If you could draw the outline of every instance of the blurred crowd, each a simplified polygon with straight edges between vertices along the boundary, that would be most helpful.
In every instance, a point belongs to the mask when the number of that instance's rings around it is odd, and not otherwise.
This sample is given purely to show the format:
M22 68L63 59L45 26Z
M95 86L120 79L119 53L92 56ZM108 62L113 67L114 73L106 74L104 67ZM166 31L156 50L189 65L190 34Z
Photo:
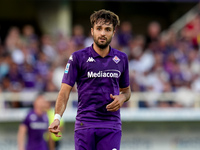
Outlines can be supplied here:
M163 30L160 23L156 21L153 21L148 24L146 28L146 34L136 34L132 25L131 22L127 21L122 22L119 28L118 27L111 43L112 47L120 50L126 53L129 59L130 79L130 84L132 92L176 92L180 91L185 92L189 91L200 92L200 16L197 16L190 22L177 32L171 29ZM61 33L58 33L54 35L44 34L40 36L35 33L35 28L31 25L26 25L21 29L13 26L8 32L4 43L0 43L0 91L7 92L36 91L55 92L59 90L65 66L71 54L76 51L85 47L90 46L93 42L91 35L86 35L83 26L79 25L74 25L72 36L66 36ZM160 106L171 105L171 103L159 103ZM144 107L148 107L146 103L143 103ZM76 87L72 90L76 91Z

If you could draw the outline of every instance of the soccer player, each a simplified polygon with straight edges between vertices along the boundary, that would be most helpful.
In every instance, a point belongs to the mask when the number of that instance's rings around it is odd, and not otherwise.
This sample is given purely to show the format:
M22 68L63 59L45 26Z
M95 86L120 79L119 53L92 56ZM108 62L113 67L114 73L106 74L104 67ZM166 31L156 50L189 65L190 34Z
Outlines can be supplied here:
M61 87L56 101L54 121L49 127L49 131L58 136L59 130L60 119L64 112L66 107L70 92L76 81L77 84L78 94L78 107L75 125L75 132L74 136L75 144L75 150L120 150L121 134L121 129L120 108L123 104L125 102L129 100L130 96L129 75L127 55L113 48L109 45L115 33L116 26L120 24L119 16L110 11L104 9L95 12L90 16L91 28L91 34L93 37L94 42L91 46L75 52L71 55L65 69Z
M43 137L43 134L47 132L48 130L49 123L48 122L48 118L46 112L46 99L41 95L39 95L34 102L34 106L33 110L30 110L23 122L20 124L17 137L18 146L18 150L48 150L48 146L46 141Z

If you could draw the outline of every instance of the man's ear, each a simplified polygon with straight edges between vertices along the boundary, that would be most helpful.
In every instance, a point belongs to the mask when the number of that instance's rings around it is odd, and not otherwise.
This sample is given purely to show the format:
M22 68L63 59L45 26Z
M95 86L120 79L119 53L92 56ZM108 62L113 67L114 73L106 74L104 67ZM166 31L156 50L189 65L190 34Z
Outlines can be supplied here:
M114 30L113 33L112 37L114 37L116 30Z
M91 30L91 35L93 36L94 29L92 27Z

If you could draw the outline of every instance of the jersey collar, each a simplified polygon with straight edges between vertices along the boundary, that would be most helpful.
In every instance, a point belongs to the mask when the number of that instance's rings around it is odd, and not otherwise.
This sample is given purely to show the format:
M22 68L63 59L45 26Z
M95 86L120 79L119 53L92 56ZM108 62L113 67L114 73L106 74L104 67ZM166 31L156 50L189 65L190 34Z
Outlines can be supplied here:
M102 57L97 53L96 52L93 48L93 43L90 48L91 53L94 58L97 57ZM112 56L110 57L114 56L113 48L110 46L109 45L110 50L109 54L105 57Z

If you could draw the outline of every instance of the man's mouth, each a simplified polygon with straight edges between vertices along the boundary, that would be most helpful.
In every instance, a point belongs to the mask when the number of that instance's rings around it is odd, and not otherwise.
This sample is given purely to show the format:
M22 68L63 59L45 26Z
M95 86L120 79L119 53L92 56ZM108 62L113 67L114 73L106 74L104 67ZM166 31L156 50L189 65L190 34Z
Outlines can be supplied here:
M100 41L106 41L106 38L99 38Z

